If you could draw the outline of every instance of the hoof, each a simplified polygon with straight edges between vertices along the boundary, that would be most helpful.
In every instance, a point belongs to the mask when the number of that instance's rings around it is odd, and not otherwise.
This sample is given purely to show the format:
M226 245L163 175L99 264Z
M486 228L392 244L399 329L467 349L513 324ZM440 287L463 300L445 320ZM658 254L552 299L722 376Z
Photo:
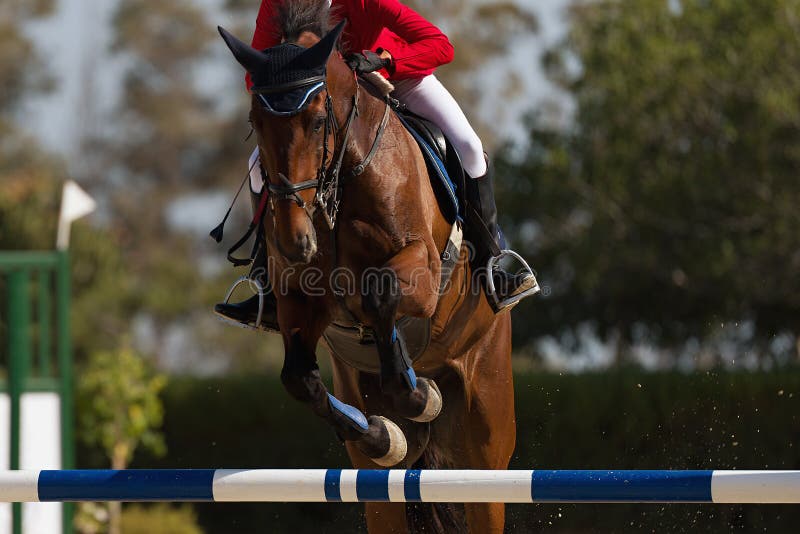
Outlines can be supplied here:
M420 415L413 417L409 417L410 420L418 422L429 422L434 420L441 412L443 404L441 393L435 381L424 378L418 378L418 387L422 386L427 388L427 398L425 407Z
M389 437L389 451L382 457L373 459L374 462L384 467L388 467L396 465L404 459L407 453L407 441L401 429L394 423L390 420L379 415L378 418L384 425Z
M407 453L407 441L401 429L389 419L381 416L369 416L369 431L357 443L357 447L374 462L383 467L389 467L399 464L405 457Z

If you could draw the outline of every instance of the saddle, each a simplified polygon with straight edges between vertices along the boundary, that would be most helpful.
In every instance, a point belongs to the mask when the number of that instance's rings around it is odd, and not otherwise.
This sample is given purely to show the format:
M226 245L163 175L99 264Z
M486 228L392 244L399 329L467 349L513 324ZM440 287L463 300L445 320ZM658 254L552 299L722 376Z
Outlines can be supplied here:
M447 245L441 256L442 262L440 293L444 291L459 260L463 234L462 223L466 206L465 197L465 175L458 152L436 125L396 105L395 112L402 123L416 140L424 157L433 189L443 214L452 227ZM380 371L379 359L373 333L366 326L355 324L341 324L334 322L323 332L323 337L334 356L360 371L375 373ZM405 342L408 357L413 361L419 358L429 345L431 334L431 320L427 318L402 317L395 323Z
M404 109L396 109L398 118L416 140L422 152L427 165L430 179L440 207L446 219L452 224L458 221L463 221L466 207L465 186L465 175L460 156L455 148L446 137L440 128L433 123Z

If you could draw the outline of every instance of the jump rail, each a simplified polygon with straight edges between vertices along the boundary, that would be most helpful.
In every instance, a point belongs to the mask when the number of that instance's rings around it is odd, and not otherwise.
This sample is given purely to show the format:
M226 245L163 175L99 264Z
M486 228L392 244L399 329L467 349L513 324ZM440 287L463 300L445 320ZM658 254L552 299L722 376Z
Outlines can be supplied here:
M582 471L534 470L407 470L271 469L233 470L223 469L199 469L195 470L82 470L0 471L0 502L91 501L206 501L229 502L495 502L518 503L544 502L725 503L800 503L800 471L743 471L705 470L683 471L655 470L586 470Z

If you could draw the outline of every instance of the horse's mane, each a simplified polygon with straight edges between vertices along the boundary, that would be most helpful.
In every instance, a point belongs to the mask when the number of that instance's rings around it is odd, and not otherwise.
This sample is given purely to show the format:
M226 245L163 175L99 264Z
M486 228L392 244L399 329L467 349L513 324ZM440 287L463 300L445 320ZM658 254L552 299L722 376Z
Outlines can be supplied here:
M311 32L321 37L330 30L330 10L327 0L284 0L278 4L275 14L275 26L279 29L284 40L288 42L296 42L302 33Z

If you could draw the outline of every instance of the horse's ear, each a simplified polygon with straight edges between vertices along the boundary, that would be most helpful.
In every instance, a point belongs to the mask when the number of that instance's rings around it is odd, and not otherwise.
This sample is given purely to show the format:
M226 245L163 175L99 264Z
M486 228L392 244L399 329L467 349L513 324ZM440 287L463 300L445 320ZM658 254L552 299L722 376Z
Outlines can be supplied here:
M339 24L330 31L316 44L302 54L303 61L309 66L321 66L327 63L328 59L333 51L347 21L343 19Z
M262 53L241 41L229 32L220 26L218 26L218 31L233 54L235 58L248 72L253 73L257 71L259 67L265 64L266 60Z

